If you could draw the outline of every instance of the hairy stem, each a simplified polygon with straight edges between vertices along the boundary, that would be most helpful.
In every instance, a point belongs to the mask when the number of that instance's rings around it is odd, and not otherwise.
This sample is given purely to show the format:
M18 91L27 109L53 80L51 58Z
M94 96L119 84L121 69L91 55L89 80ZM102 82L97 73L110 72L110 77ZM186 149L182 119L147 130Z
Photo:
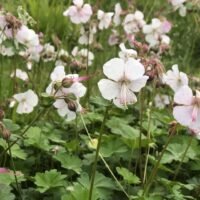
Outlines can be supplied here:
M104 116L104 118L101 126L99 135L97 148L96 151L94 163L92 172L91 181L89 195L89 200L92 200L92 195L94 184L95 177L97 164L99 154L101 143L103 132L103 131L105 124L108 114L109 107L109 105L106 109Z

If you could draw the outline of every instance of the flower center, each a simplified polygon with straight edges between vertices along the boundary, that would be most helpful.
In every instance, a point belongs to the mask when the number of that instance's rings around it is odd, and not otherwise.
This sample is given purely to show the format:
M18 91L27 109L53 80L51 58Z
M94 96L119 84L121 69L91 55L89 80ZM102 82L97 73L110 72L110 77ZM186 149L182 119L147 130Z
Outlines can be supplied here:
M128 85L130 81L126 79L124 79L120 81L121 83L120 98L120 103L126 107L127 107L127 104L130 104L132 101L132 94L129 88L128 89Z

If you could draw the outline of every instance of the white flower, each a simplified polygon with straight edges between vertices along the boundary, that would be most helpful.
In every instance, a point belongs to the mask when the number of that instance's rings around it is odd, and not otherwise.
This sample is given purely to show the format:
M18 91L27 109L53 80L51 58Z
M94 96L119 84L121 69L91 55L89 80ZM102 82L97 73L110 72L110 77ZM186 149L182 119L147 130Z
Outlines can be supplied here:
M55 91L54 86L55 84L60 83L60 85L62 81L65 77L66 76L64 66L56 66L50 76L51 82L47 88L46 89L46 93L50 95L53 95Z
M15 76L20 79L24 81L27 81L28 79L28 74L24 71L23 71L20 69L16 69L16 70L15 74L14 71L11 75L11 77L14 77Z
M124 44L125 43L121 43L119 46L121 50L119 53L119 57L125 60L125 61L132 57L132 58L136 58L137 56L137 52L135 50L131 49L127 49Z
M165 95L157 94L154 99L155 105L157 108L163 109L165 106L170 104L169 96L167 95Z
M28 28L27 26L23 25L22 25L20 29L17 32L15 36L16 40L20 43L24 45L29 48L29 47L38 46L39 44L39 37L35 32L34 30Z
M16 112L20 114L26 113L30 113L32 112L34 107L38 104L38 96L34 93L35 92L29 89L27 92L16 94L13 96L14 98L18 103L17 109Z
M174 92L176 92L183 86L188 85L188 78L186 74L182 72L179 72L178 66L177 64L172 66L172 70L169 70L165 73L167 74L164 74L162 79L165 84L169 85Z
M72 51L72 55L82 64L83 64L87 65L87 61L88 61L88 66L91 66L93 62L94 58L94 54L90 51L87 50L89 49L84 48L80 50L79 51L78 47L74 47L74 49Z
M84 27L81 27L80 34L81 32L81 36L79 38L78 42L83 45L85 45L92 44L92 43L94 39L94 35L96 32L96 28L95 26L91 26L89 31L85 31ZM89 35L89 39L88 37Z
M57 91L55 97L58 97L53 105L56 109L57 107L57 111L60 116L65 117L67 121L70 121L76 118L76 115L77 113L82 111L82 107L79 102L79 99L84 96L86 92L86 88L83 84L78 82L78 74L69 74L64 77L73 80L71 81L75 80L70 87L66 88L62 87L58 92ZM74 100L71 100L70 97L68 99L68 95L69 95L72 94L78 99Z
M82 111L82 108L79 102L79 99L85 95L86 91L86 87L81 83L78 81L85 80L85 77L81 77L80 78L78 74L71 74L65 75L65 71L63 66L56 66L50 76L51 80L51 82L47 88L46 91L47 94L52 95L56 99L53 105L57 110L58 114L63 117L66 117L66 120L69 121L75 119L77 113ZM58 88L56 91L54 87L57 83Z
M107 29L110 25L112 20L112 16L115 14L112 12L105 13L104 11L100 10L98 10L97 17L99 21L100 21L98 26L100 30Z
M120 16L122 12L122 9L120 3L116 3L118 4L115 4L115 13L113 18L113 22L114 22L116 26L120 25L121 21Z
M184 2L185 4L186 0L170 0L171 3L174 9L175 10L179 10L180 17L181 16L183 17L186 16L187 9L186 8L184 5Z
M49 43L46 43L43 48L43 50L42 54L44 62L53 61L54 59L55 61L56 55L55 47Z
M146 23L144 20L144 16L142 12L137 10L134 14L130 14L126 15L126 16L123 22L124 29L127 34L130 34L139 32L140 30Z
M163 21L159 21L161 20L157 18L153 18L151 24L145 25L143 27L143 32L146 36L145 35L145 40L149 43L150 47L154 47L160 44L160 43L169 45L170 41L170 39L165 33L169 32L171 28L171 22L170 24L167 20Z
M90 5L88 4L83 4L83 0L73 0L73 4L75 5L69 7L63 14L65 16L69 16L72 22L76 24L84 23L88 22L92 14L92 9Z
M144 76L145 71L144 67L139 61L134 59L135 58L129 58L126 62L122 59L118 58L113 58L104 64L103 69L104 74L110 79L102 79L98 82L98 86L101 93L104 98L108 100L113 100L113 102L117 107L124 108L122 109L127 108L127 105L136 103L137 102L137 98L134 93L135 92L139 92L145 85L148 78L148 76Z
M14 55L15 53L13 47L5 47L5 46L1 44L0 47L0 54L4 55L2 56L6 56L10 57Z
M113 28L111 35L110 35L108 40L108 44L111 46L115 45L119 43L119 33L115 30Z

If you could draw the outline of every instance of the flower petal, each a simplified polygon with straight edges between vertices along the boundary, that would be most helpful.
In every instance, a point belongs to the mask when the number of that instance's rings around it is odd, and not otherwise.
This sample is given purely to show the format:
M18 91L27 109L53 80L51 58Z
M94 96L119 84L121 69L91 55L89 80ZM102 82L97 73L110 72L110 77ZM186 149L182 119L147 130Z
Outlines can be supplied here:
M111 100L119 96L120 90L120 85L117 83L108 79L102 79L98 82L98 86L102 96L106 99L109 100Z
M186 105L191 105L193 98L192 90L187 86L184 86L180 88L175 94L174 98L174 102L179 104Z
M142 88L146 85L146 83L149 77L147 76L143 76L143 77L132 81L130 85L128 86L130 89L131 90L134 92L139 92L141 89Z
M125 64L123 59L118 58L114 58L110 60L104 64L103 69L104 74L110 79L115 80L113 81L118 81L124 76L124 72Z
M141 78L144 74L145 70L143 65L137 60L133 58L129 58L125 64L125 77L129 80L135 80Z
M173 114L174 118L182 125L185 126L189 126L191 124L192 120L192 115L193 107L191 106L176 106L175 108L174 106Z

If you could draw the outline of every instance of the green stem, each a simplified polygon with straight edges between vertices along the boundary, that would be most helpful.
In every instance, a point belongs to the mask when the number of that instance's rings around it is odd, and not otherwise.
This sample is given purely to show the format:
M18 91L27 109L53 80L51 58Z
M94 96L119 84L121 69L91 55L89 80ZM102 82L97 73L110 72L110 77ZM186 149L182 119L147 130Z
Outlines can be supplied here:
M21 188L20 188L17 177L16 172L14 161L12 155L11 148L9 148L9 152L12 166L14 174L16 184L17 190L18 191L20 200L24 199L22 197L22 195ZM9 147L9 139L7 142L7 143Z
M103 132L105 124L108 114L109 107L109 105L106 109L104 116L104 118L101 126L98 140L98 144L97 146L95 158L92 172L91 181L89 195L89 200L92 200L92 195L94 184L95 177L97 164L99 154L101 143Z
M148 116L148 131L147 136L148 142L148 146L146 155L147 155L146 157L144 171L143 181L141 182L145 183L147 171L148 162L150 150L150 147L149 143L150 145L151 133L150 129L151 127L151 119L152 109L152 105L150 105Z
M147 194L151 186L154 179L155 177L156 179L157 172L162 158L168 146L171 141L172 137L173 139L174 134L172 133L170 133L170 136L169 136L167 141L160 155L160 157L159 157L157 162L153 169L151 174L144 188L143 196L144 194L145 196L146 192Z
M174 174L173 180L175 180L180 170L181 166L188 151L192 143L193 139L192 135L185 150L182 157L181 161L176 169L175 173Z
M138 160L139 168L140 178L142 178L142 132L143 116L143 94L141 89L139 96L140 94L140 130L139 141L139 145ZM137 169L137 166L136 167Z
M129 200L130 198L128 194L123 187L114 174L106 161L103 157L101 153L99 153L99 155L101 159L110 173L111 175L114 179L121 190L126 196ZM81 114L81 120L85 129L86 132L90 141L92 142L92 138L89 132L82 116Z

